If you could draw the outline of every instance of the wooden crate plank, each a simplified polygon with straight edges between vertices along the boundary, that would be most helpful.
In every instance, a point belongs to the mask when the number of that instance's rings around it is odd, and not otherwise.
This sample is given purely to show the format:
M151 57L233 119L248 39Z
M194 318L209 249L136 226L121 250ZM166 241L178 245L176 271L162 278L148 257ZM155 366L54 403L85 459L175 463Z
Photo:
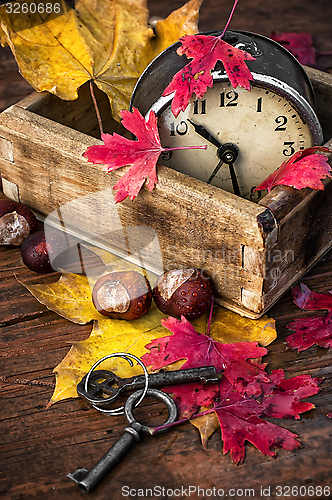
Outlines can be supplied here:
M11 113L4 113L1 119L1 128L6 127L10 138L14 140L14 135L10 135L10 130L20 130L21 141L16 143L14 148L21 148L20 161L27 157L22 149L22 141L25 135L24 145L29 148L29 159L34 167L41 168L40 161L43 150L47 161L43 162L43 173L48 172L51 180L53 175L59 175L56 180L61 183L61 191L66 193L66 182L69 182L68 190L73 200L99 188L101 190L108 186L112 187L123 174L115 170L111 175L99 171L95 166L89 164L81 155L89 144L101 142L70 129L69 137L66 129L55 123L49 126L50 121L17 107L11 109ZM159 182L155 191L155 196L151 196L147 189L143 190L143 195L134 201L135 209L139 214L140 206L143 213L149 206L151 211L157 206L165 207L165 197L176 200L186 202L189 207L197 206L197 211L204 210L207 216L214 216L216 209L219 218L222 213L224 218L220 220L221 225L232 224L228 231L232 234L232 227L240 226L245 238L246 236L257 245L262 244L262 235L257 227L247 225L263 211L255 204L241 199L204 183L164 167L158 168ZM24 179L24 173L28 168L17 166L21 171L17 177L26 180L28 185L32 185L33 178ZM4 177L10 177L11 173L8 166L4 163ZM130 201L122 205L128 208L133 205ZM53 164L57 164L57 172L54 171ZM153 199L151 207L147 199ZM40 213L50 213L44 211L41 206ZM41 192L39 202L43 203ZM62 205L66 200L58 200ZM30 175L36 174L39 182L38 172ZM57 188L52 184L52 190ZM58 203L53 208L58 208ZM52 156L47 157L48 153Z

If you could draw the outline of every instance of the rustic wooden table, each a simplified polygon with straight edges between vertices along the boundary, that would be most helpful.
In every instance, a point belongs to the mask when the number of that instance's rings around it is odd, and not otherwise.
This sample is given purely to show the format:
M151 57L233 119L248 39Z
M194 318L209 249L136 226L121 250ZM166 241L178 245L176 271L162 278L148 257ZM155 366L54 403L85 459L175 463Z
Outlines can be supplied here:
M126 423L123 417L104 417L79 399L64 401L46 409L54 384L53 368L65 357L72 342L88 338L92 325L79 326L61 318L38 303L16 278L33 283L43 279L27 269L22 263L18 249L2 247L0 251L0 394L1 400L0 497L4 500L78 499L84 496L65 475L80 466L90 468L119 437ZM157 498L187 497L200 498L300 498L307 499L328 498L323 487L332 487L332 420L325 415L332 410L332 351L314 347L300 354L287 350L284 341L288 332L284 326L294 318L307 315L294 305L289 291L268 313L277 321L278 339L269 346L268 369L284 368L288 377L307 373L324 378L319 394L310 398L317 408L301 416L300 421L290 420L276 421L299 435L303 447L294 451L279 451L276 459L262 456L254 447L247 444L245 462L237 467L232 464L229 455L223 456L219 431L208 442L208 450L203 450L198 433L189 423L156 438L147 438L134 448L90 496L99 500L117 500L127 496L130 487L130 497ZM231 27L269 35L273 31L307 31L313 35L316 48L322 51L332 51L331 20L332 9L331 0L241 0ZM29 85L20 77L10 50L0 48L0 109L5 108L31 92ZM201 12L200 30L222 29L231 8L232 1L205 0ZM332 259L328 254L301 281L316 291L332 290ZM164 16L181 5L181 1L170 0L166 3L150 0L150 14ZM142 412L148 420L160 412L159 405L144 405ZM332 70L332 57L320 56L317 65ZM295 490L288 490L288 486L303 486L298 495ZM156 488L151 496L148 488Z

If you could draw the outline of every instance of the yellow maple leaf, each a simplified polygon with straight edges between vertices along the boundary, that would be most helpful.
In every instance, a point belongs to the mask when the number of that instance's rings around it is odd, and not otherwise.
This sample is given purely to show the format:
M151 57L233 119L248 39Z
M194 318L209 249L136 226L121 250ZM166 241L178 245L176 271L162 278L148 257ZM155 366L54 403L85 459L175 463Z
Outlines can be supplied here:
M191 0L164 20L158 22L154 31L148 24L147 0L79 0L75 2L75 9L69 8L63 0L49 0L48 4L61 6L61 15L52 12L48 14L33 13L30 6L35 4L34 0L26 0L28 14L7 13L6 4L0 8L0 43L9 45L15 57L23 77L38 91L48 91L65 100L72 100L78 97L78 88L87 81L93 80L98 87L108 95L114 119L120 120L120 110L128 108L131 95L138 77L155 56L183 35L196 33L199 8L203 0Z
M95 319L103 319L103 317L94 307L92 300L91 286L86 276L69 273L64 273L56 283L46 284L29 285L22 283L35 297L39 302L43 304L49 309L55 312L61 316L77 324L85 324Z
M54 370L56 374L56 387L49 405L67 398L77 397L76 386L97 360L110 353L127 352L140 358L144 354L149 351L144 347L154 339L167 335L168 330L161 326L161 319L167 317L156 308L153 304L149 311L139 319L134 321L116 320L105 318L95 322L90 337L83 341L74 343L66 356ZM142 374L142 368L135 364L132 368L128 362L120 358L111 358L101 363L98 368L112 371L122 378Z
M216 341L223 343L250 342L259 342L260 345L267 346L277 338L277 334L275 324L275 320L265 315L259 319L255 320L244 317L221 306L215 306L213 313L213 320L210 327L210 331L209 335ZM206 333L207 317L203 316L192 323L195 327L196 331L200 333Z
M123 258L113 254L108 251L101 248L86 244L82 245L95 254L100 258L102 262L107 268L107 272L121 271L125 270L128 271L130 270L138 272L142 274L146 277L150 284L152 289L159 275L149 270L148 270L140 265L131 262ZM90 285L93 286L93 281L91 281Z

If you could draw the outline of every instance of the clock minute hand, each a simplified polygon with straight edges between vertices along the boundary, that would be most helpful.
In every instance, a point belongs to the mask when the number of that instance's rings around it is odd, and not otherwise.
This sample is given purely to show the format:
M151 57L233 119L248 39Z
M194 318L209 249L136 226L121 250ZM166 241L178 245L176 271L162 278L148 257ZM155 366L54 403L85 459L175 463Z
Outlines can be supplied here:
M194 122L189 119L187 119L188 122L192 124L194 128L196 133L200 135L209 142L216 146L218 148L222 147L222 143L211 134L203 125L194 123Z
M208 141L214 145L218 148L217 154L220 160L218 164L210 176L207 182L208 184L212 182L213 179L220 169L223 163L228 164L229 169L233 187L234 194L241 196L238 181L235 172L233 164L237 157L239 152L238 148L235 144L229 143L223 145L220 141L213 136L204 126L200 124L196 124L189 119L186 120L192 124L196 132Z

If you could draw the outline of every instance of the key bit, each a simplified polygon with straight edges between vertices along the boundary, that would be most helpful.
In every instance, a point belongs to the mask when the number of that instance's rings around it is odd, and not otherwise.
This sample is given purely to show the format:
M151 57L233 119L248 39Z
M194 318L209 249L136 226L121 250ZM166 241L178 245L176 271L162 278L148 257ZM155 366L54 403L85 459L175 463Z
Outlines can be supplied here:
M83 397L92 404L98 404L98 407L105 407L117 400L121 394L131 391L136 391L145 387L145 376L143 375L122 379L112 372L105 370L95 370L90 374L87 391L85 389L87 375L81 380L77 387L78 394ZM171 371L165 371L149 375L149 387L156 388L160 388L168 386L184 384L196 382L205 383L217 383L219 379L214 366L202 367Z
M66 476L77 484L81 491L88 493L94 489L97 485L113 468L130 449L137 442L139 442L142 432L142 425L138 422L134 422L124 429L124 433L122 435L114 445L99 461L94 467L89 470L84 468L79 468L73 473L68 473Z
M132 447L135 443L139 442L143 434L155 435L159 433L167 431L167 427L163 429L155 428L144 425L135 420L133 413L136 404L142 394L142 391L137 391L127 398L125 406L125 414L129 425L124 430L124 432L118 440L112 447L99 461L96 465L89 470L85 468L79 468L73 473L68 473L67 477L76 483L82 492L88 493L92 491L97 485L113 468ZM147 396L153 397L162 402L166 405L168 412L168 417L165 424L174 423L177 418L177 409L176 405L170 396L157 389L148 389Z

